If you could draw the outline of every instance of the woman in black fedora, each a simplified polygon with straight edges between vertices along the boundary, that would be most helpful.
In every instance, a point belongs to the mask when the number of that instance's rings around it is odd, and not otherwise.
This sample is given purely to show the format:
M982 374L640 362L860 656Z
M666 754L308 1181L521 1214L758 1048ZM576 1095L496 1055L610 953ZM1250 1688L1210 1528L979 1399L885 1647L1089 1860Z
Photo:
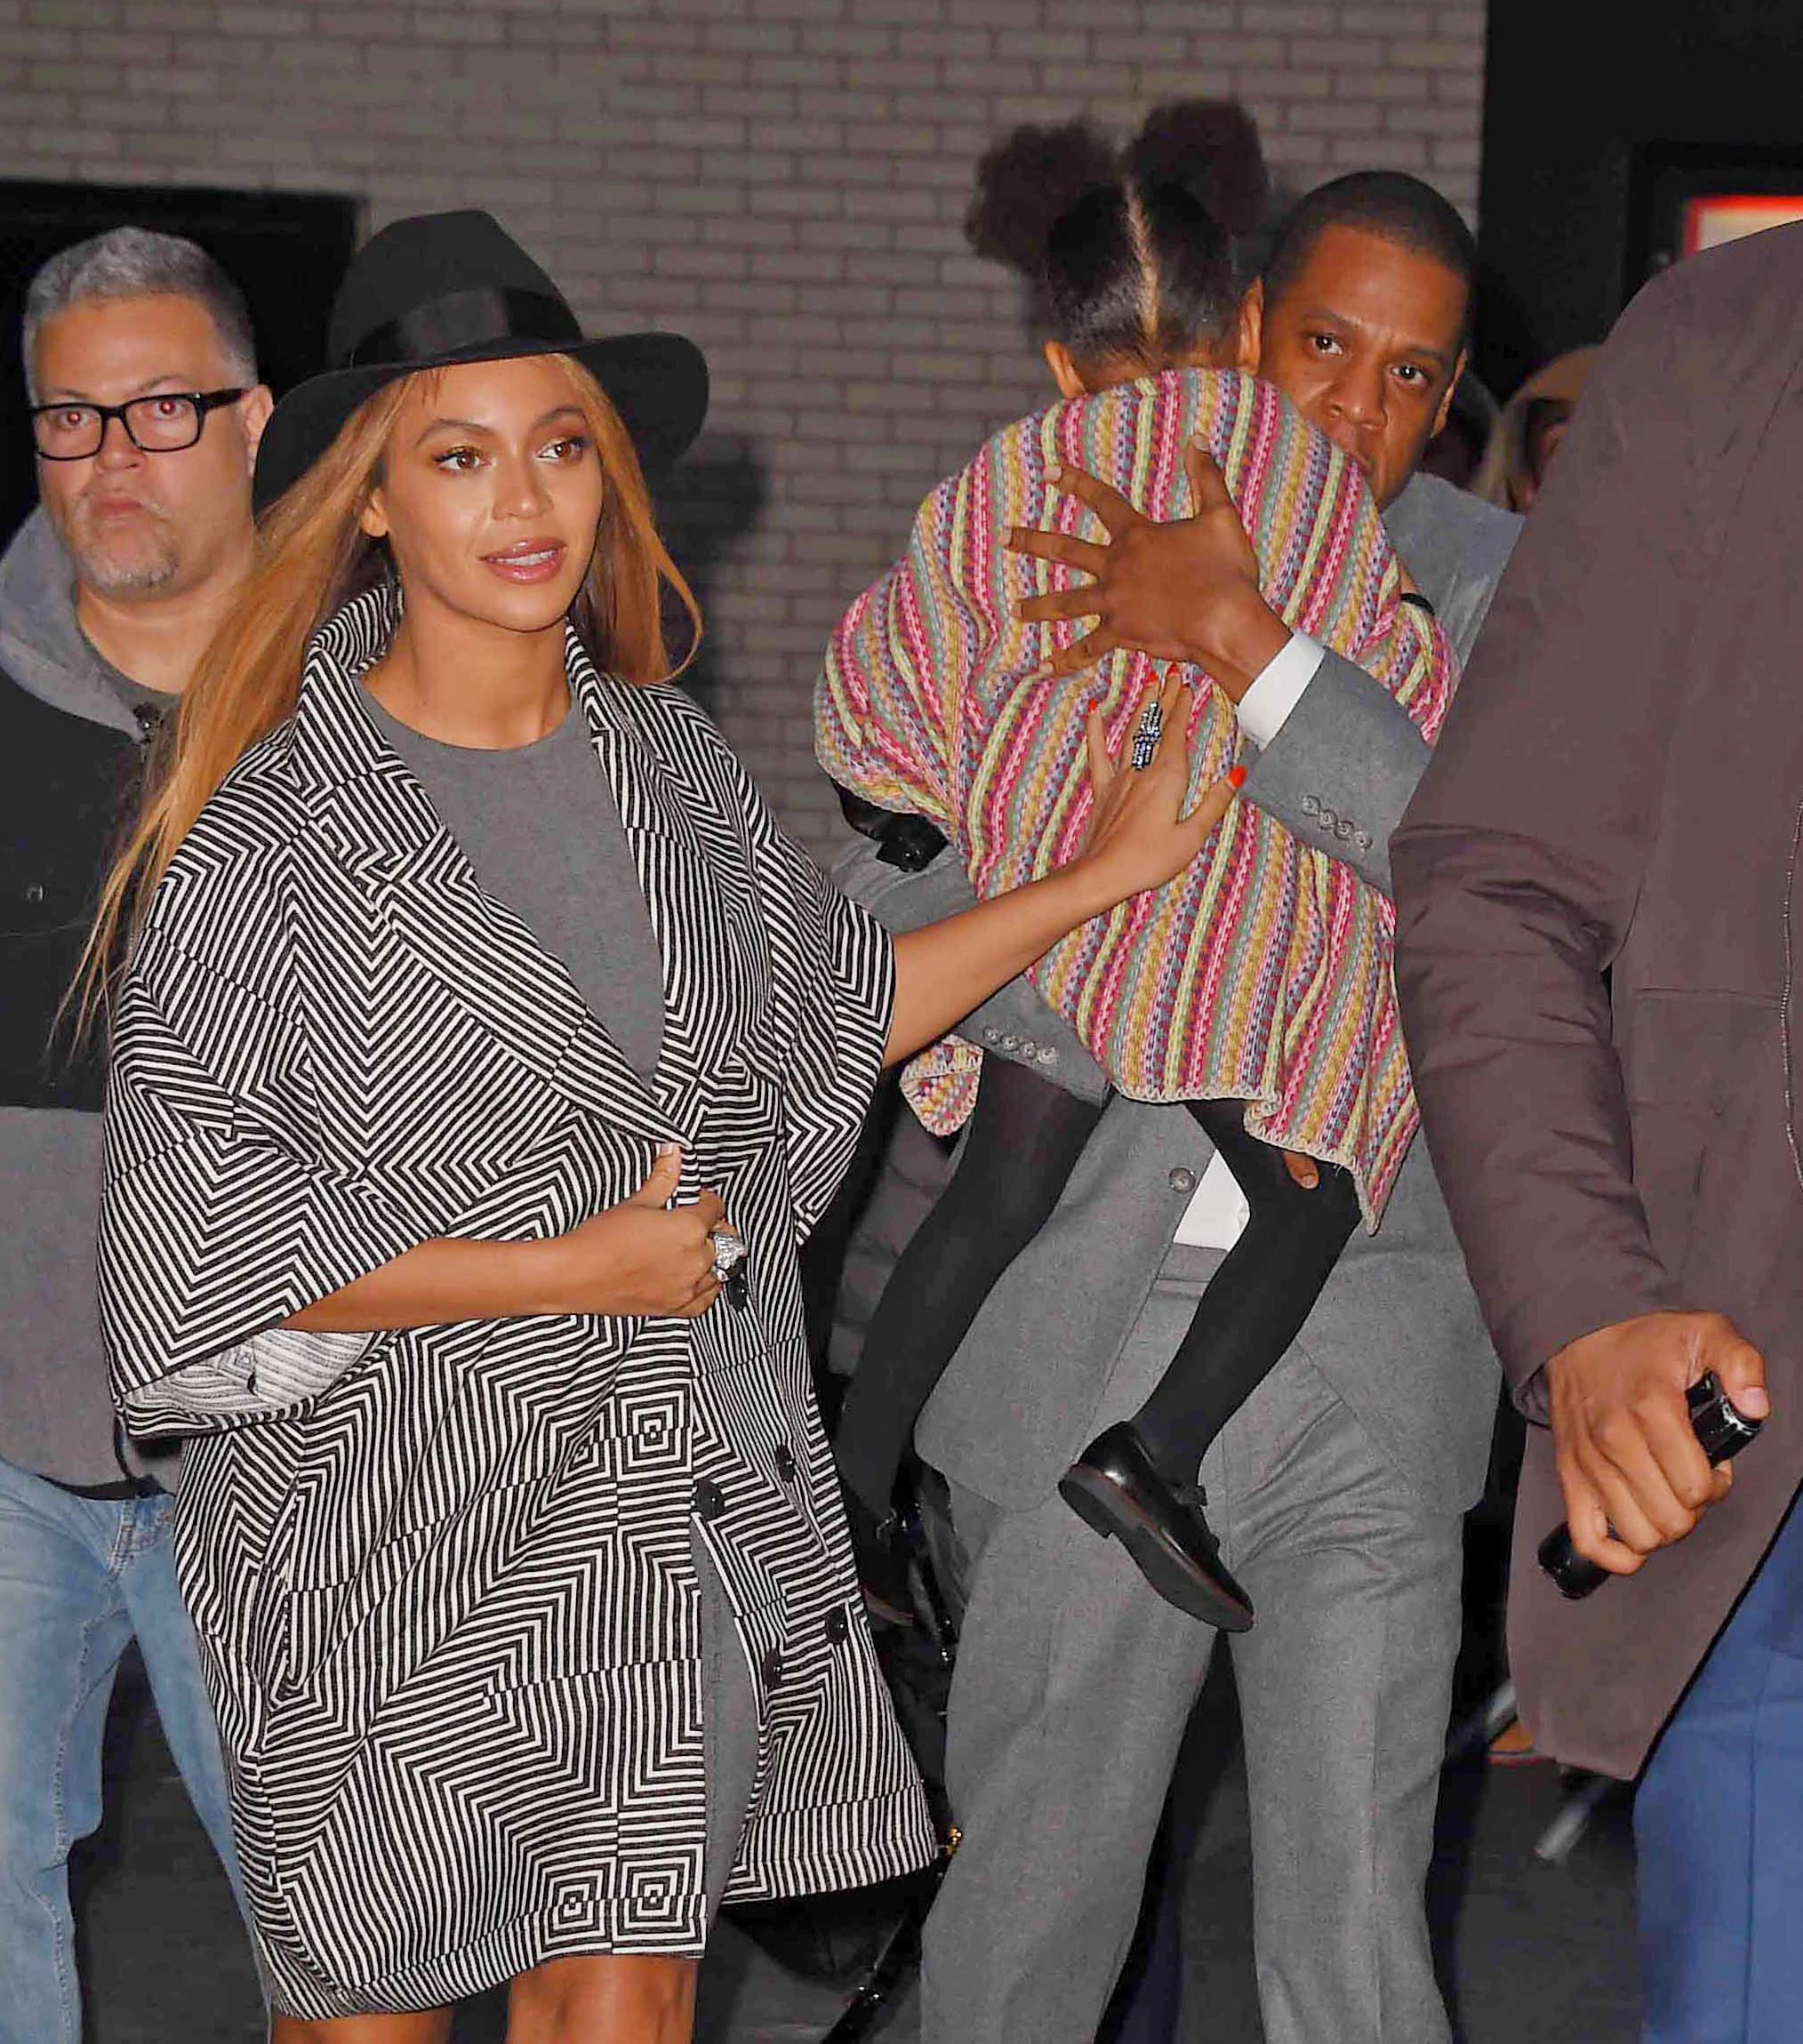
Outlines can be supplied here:
M718 1902L861 1884L920 1864L934 1847L919 1789L872 1656L807 1374L795 1250L836 1186L878 1070L934 1037L1070 927L1182 867L1227 806L1224 783L1181 819L1189 766L1174 744L1138 774L1096 756L1097 822L1078 862L1004 900L893 942L836 894L779 830L716 730L670 683L659 597L693 603L654 532L644 477L677 457L701 424L706 373L693 346L661 334L589 342L549 280L482 213L397 222L353 264L333 320L333 367L276 408L258 462L261 557L241 603L184 699L173 748L105 897L92 956L129 938L130 964L108 1001L113 1051L100 1288L118 1399L134 1431L192 1434L178 1511L180 1563L227 1750L241 1851L279 2044L444 2040L453 1999L510 1978L515 2043L688 2038L696 1958Z

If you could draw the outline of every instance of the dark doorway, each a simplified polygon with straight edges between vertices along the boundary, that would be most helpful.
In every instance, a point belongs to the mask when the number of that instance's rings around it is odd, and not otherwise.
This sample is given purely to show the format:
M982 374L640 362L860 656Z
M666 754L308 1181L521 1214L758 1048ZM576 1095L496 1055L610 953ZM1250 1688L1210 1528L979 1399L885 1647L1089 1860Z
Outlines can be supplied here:
M1679 246L1673 232L1684 201L1701 193L1798 192L1803 168L1795 86L1803 57L1803 10L1789 0L1599 0L1576 10L1566 0L1497 0L1488 8L1480 228L1483 265L1476 368L1499 397L1507 397L1536 367L1564 349L1604 339L1625 302Z
M207 250L243 289L251 306L264 375L277 394L323 365L327 313L334 290L355 245L360 200L348 196L140 186L120 187L0 180L0 540L11 533L36 500L34 465L23 416L26 397L19 343L24 293L39 265L60 248L115 226L132 224L190 238Z

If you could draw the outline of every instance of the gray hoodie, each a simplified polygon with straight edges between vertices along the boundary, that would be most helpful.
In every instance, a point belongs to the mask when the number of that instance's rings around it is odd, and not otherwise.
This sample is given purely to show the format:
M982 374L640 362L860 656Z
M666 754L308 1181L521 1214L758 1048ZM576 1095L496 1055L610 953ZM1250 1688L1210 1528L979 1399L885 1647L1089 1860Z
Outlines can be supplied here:
M123 1464L117 1447L95 1300L95 1239L99 1199L101 1118L95 1113L0 1106L0 1456L24 1469L75 1485L106 1484L148 1467L133 1451ZM0 560L0 671L46 704L135 738L140 728L133 704L158 699L114 669L88 643L76 618L71 564L40 510L23 525Z

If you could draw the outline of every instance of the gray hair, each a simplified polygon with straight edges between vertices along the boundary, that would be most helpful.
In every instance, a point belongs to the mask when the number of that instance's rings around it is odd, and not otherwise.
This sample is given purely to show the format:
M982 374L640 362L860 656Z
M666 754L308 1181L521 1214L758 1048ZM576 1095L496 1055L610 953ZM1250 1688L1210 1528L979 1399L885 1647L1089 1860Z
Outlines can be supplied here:
M36 403L35 348L44 321L82 302L159 294L177 295L195 301L207 312L217 334L229 374L248 388L258 381L254 338L244 294L210 255L191 240L124 225L67 247L45 261L31 280L24 304L22 349L28 393Z

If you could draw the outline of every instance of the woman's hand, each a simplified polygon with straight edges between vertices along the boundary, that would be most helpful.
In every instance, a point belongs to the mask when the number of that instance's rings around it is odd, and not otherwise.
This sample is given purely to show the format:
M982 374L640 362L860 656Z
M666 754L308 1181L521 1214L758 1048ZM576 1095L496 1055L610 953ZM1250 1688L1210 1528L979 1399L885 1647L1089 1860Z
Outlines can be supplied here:
M940 921L895 938L896 993L884 1061L893 1065L955 1026L1006 982L1024 971L1073 928L1181 873L1198 855L1230 805L1246 774L1237 766L1206 790L1188 817L1182 813L1190 774L1190 748L1180 735L1187 708L1182 677L1172 675L1160 688L1148 688L1135 711L1136 725L1154 702L1168 736L1157 743L1145 767L1119 766L1110 755L1101 716L1092 711L1088 725L1090 768L1097 797L1084 848L1061 870Z
M716 1192L705 1190L693 1205L669 1208L680 1178L682 1152L672 1143L661 1149L649 1176L637 1192L543 1246L554 1261L555 1311L626 1316L694 1317L707 1311L721 1288L714 1269L716 1249L709 1234L725 1222L725 1206Z
M1103 884L1112 903L1160 885L1180 874L1199 854L1246 778L1246 770L1238 765L1206 790L1187 817L1182 813L1191 769L1193 744L1181 736L1189 711L1186 685L1174 670L1143 692L1126 742L1130 752L1154 705L1162 736L1152 744L1150 764L1139 768L1111 757L1101 712L1092 707L1087 717L1089 769L1095 800L1083 848L1074 862Z

